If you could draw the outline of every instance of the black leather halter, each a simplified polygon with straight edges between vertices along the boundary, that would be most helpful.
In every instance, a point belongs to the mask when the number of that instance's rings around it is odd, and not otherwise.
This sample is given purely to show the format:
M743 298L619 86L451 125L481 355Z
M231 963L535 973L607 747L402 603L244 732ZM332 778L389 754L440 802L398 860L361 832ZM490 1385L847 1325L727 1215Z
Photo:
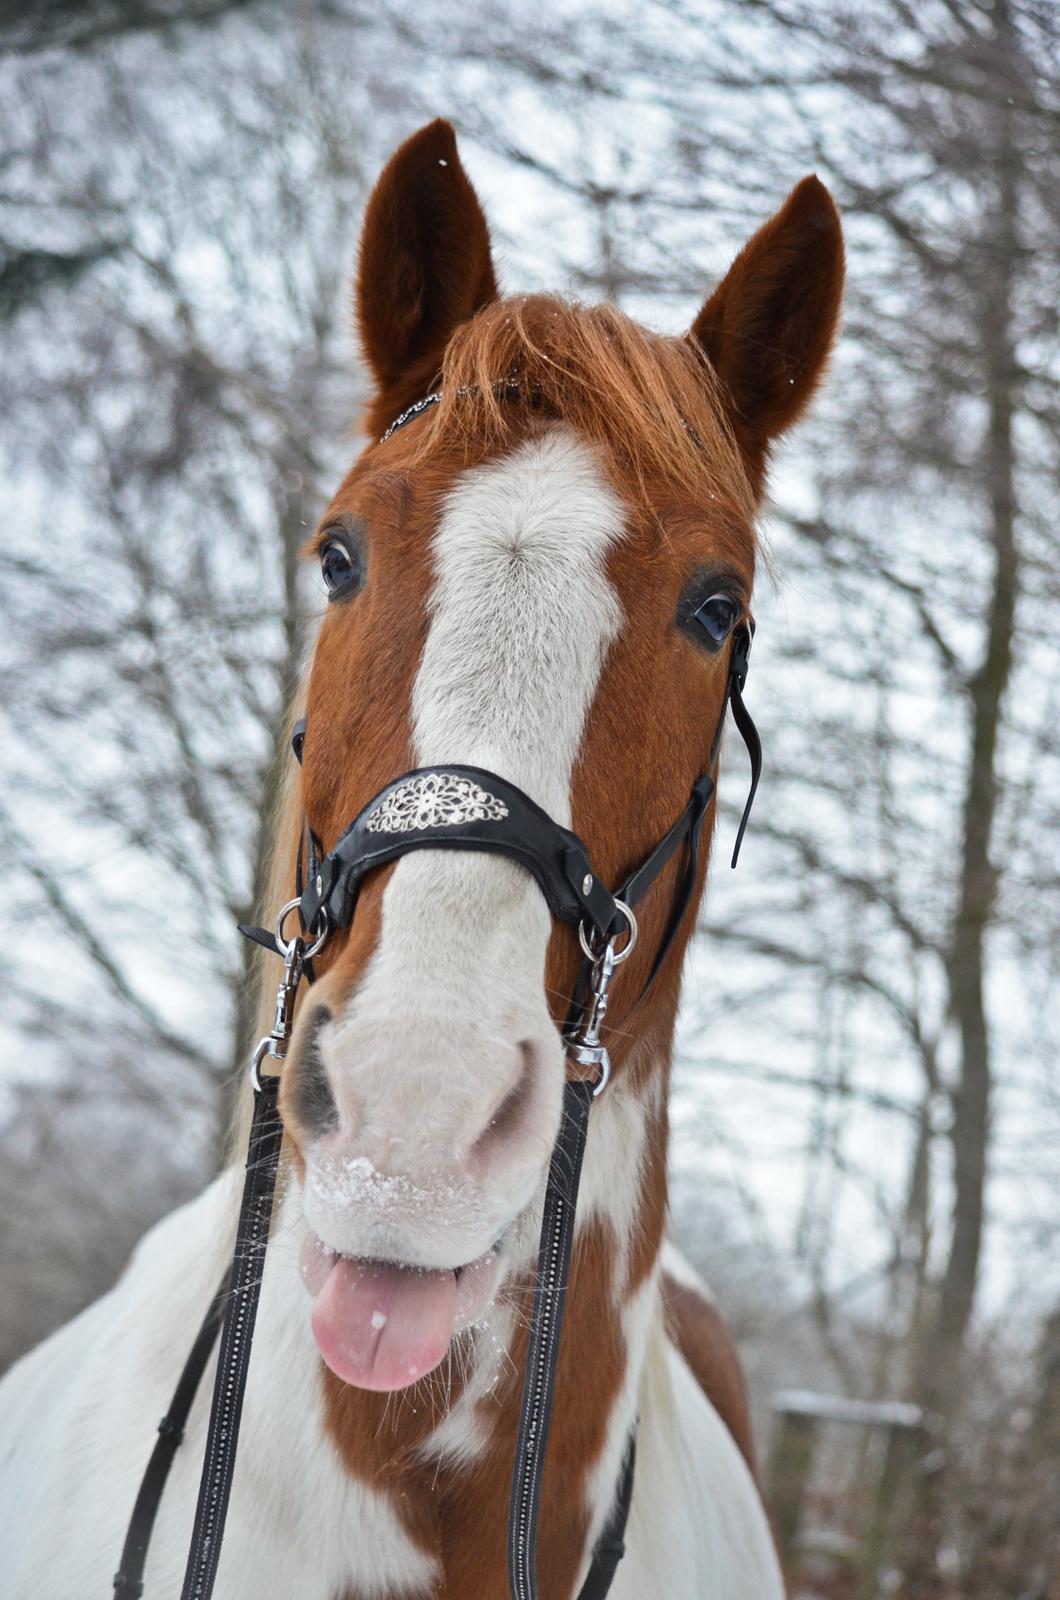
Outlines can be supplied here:
M349 824L301 896L300 914L305 927L315 926L323 909L332 928L350 926L360 883L371 869L417 849L447 847L496 853L512 857L535 877L554 917L571 924L582 919L604 937L619 925L614 898L592 873L588 852L578 837L555 821L521 790L497 774L475 767L455 765L418 769L401 776L377 794Z
M312 980L311 955L331 930L351 925L360 885L368 871L418 848L494 851L518 862L535 878L556 920L580 927L584 957L563 1034L573 1062L602 1068L596 1081L580 1077L567 1081L560 1132L549 1167L509 1509L508 1562L511 1600L537 1600L536 1551L538 1510L573 1239L578 1186L592 1101L606 1081L609 1063L600 1034L615 957L615 941L634 908L683 846L687 855L666 923L640 994L626 1015L641 1003L663 963L694 895L702 824L711 800L724 718L723 706L705 772L694 783L687 803L666 834L616 891L608 890L594 872L586 845L498 773L457 765L418 769L393 780L362 809L324 857L307 825L300 858L297 906L303 933L285 942L282 916L275 935L252 927L241 931L286 958L274 1030L257 1048L252 1074L256 1100L232 1272L214 1298L183 1371L137 1497L114 1587L118 1600L138 1600L147 1548L169 1468L219 1328L221 1343L199 1497L181 1600L210 1600L225 1523L283 1130L276 1104L279 1076L258 1071L264 1057L284 1058L299 978ZM577 1600L604 1600L621 1556L633 1481L634 1440L631 1436L615 1492L612 1512ZM761 770L761 744L742 697L754 624L744 623L731 636L726 699L750 756L752 779L731 859L735 866ZM301 761L305 722L294 729L293 752Z

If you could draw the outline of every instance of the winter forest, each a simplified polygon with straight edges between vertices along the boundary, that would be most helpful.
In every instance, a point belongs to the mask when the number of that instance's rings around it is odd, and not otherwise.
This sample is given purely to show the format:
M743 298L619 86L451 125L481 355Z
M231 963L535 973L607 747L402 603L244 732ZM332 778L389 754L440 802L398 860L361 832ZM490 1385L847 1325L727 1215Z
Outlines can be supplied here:
M841 207L849 282L837 352L810 421L776 453L747 698L764 739L766 769L737 873L727 866L747 776L742 746L728 737L715 860L685 986L673 1112L672 1228L734 1327L752 1391L763 1483L792 1589L806 1600L1060 1600L1060 516L1060 8L1051 0L497 0L294 0L10 0L1 6L0 332L3 368L3 715L0 850L8 919L0 1113L0 1367L111 1284L143 1230L215 1173L255 1023L261 954L236 934L261 897L287 706L325 601L318 574L298 553L351 456L362 381L348 307L352 255L367 190L391 149L429 117L449 116L493 227L503 287L611 300L656 330L682 332L739 247L805 173L817 171Z

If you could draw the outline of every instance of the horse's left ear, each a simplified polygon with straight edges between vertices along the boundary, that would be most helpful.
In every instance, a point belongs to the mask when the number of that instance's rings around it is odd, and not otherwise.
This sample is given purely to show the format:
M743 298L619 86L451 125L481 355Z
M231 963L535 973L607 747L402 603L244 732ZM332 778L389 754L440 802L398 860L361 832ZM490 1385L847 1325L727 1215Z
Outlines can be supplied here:
M363 349L377 386L367 419L368 429L378 432L430 388L438 376L442 355L455 327L497 296L487 223L474 190L460 162L451 123L439 118L412 135L393 155L376 183L366 209L355 288L356 315Z
M696 319L690 334L707 356L721 379L735 435L744 455L755 492L760 490L770 441L791 426L803 412L821 376L833 340L840 306L844 269L842 233L837 210L827 190L814 175L796 185L780 211L751 238Z

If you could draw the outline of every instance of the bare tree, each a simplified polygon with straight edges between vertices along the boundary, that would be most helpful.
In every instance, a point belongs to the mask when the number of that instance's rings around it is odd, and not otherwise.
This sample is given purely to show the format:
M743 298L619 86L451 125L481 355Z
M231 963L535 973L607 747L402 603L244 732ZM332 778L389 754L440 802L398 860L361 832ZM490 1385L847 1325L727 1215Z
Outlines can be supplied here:
M946 1418L944 1469L926 1479L908 1544L908 1593L1008 1593L972 1505L996 1468L1037 1496L1004 1568L1010 1591L1032 1593L1056 1486L987 1403L978 1377L995 1372L1015 1412L1035 1410L1030 1325L1060 1294L1041 1266L1057 1239L1054 1193L1060 1104L1051 1052L1060 933L1057 582L1058 16L1039 0L744 1L461 7L332 1L292 13L263 4L194 32L137 30L70 57L53 51L7 65L22 104L0 197L5 370L18 374L8 465L16 536L3 557L8 604L8 738L23 792L1 797L11 888L26 936L17 954L20 1038L111 1070L150 1091L142 1061L167 1061L216 1113L247 1026L243 964L229 927L254 899L266 843L258 803L312 603L299 591L295 553L353 411L341 306L361 170L424 115L454 113L501 240L507 284L608 295L654 324L682 329L747 229L810 167L830 182L846 216L851 265L845 340L814 431L780 459L769 535L780 585L763 584L751 691L766 734L768 773L737 883L718 870L691 976L680 1119L696 1136L696 1174L738 1171L726 1193L750 1230L737 1246L768 1260L818 1380L867 1396L904 1395ZM1024 1258L1021 1338L994 1348L976 1312L985 1266L1010 1240ZM723 827L731 826L738 760L723 772ZM771 1358L763 1335L754 1359L765 1383ZM119 1017L124 1048L103 1049Z
M268 848L270 770L287 757L282 725L317 600L300 573L299 552L341 458L357 391L344 299L361 184L359 123L366 106L308 44L243 30L184 51L143 39L88 58L66 56L6 67L15 106L2 225L82 264L21 305L2 333L10 401L5 450L11 533L1 561L6 603L4 737L15 786L0 798L6 895L28 933L14 953L8 1027L19 1031L35 1077L55 1085L54 1121L68 1130L112 1097L98 1091L105 1072L140 1110L143 1138L157 1146L172 1137L165 1108L178 1103L213 1130L209 1141L184 1139L186 1184L201 1182L221 1149L230 1084L244 1057L254 1003L249 960L234 925L256 914ZM44 1085L15 1101L13 1129L39 1119ZM171 1200L173 1184L144 1186L139 1224ZM81 241L102 224L112 244L85 261ZM119 1265L129 1233L110 1241L111 1272ZM84 1272L81 1290L98 1288L99 1271ZM65 1144L53 1126L49 1149Z
M171 36L178 27L207 24L234 12L262 6L262 0L37 0L31 7L18 0L4 0L0 7L0 51L26 54L46 50L85 50L131 34L153 33Z

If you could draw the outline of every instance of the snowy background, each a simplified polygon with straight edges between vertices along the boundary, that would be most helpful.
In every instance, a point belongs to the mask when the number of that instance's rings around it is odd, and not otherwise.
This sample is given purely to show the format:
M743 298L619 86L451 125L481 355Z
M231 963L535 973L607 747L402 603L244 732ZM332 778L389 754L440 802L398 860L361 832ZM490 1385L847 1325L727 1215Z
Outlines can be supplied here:
M1060 1081L1056 1066L1060 932L1060 519L1057 514L1060 402L1060 10L1048 0L640 0L363 4L358 0L53 0L0 8L0 333L3 368L2 860L8 921L0 1110L0 1362L9 1360L111 1282L142 1228L211 1175L252 1024L254 962L233 931L260 890L281 718L323 599L295 555L348 458L362 380L347 314L350 265L366 191L391 148L428 117L447 114L492 222L503 286L611 299L659 330L681 331L739 247L807 170L829 183L844 215L850 261L844 331L823 400L776 460L750 697L768 765L738 874L717 855L700 938L689 962L675 1096L674 1228L716 1286L749 1365L770 1491L783 1514L789 1495L783 1389L918 1406L926 1421L903 1460L894 1506L879 1504L888 1427L825 1419L790 1558L814 1594L1056 1599L1060 1502ZM723 785L723 848L742 798L742 754L734 745Z

